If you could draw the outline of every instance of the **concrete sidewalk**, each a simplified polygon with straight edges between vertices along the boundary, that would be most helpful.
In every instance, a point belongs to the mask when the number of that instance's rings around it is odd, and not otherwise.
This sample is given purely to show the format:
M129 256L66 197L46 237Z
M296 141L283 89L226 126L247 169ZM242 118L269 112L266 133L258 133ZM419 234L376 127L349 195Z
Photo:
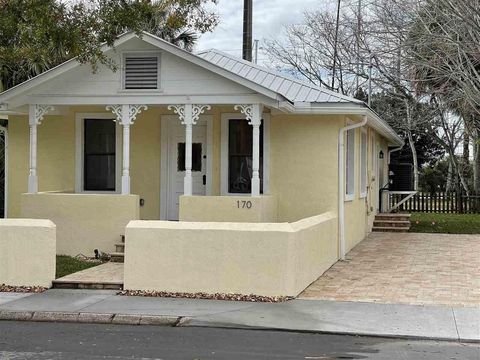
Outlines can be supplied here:
M415 338L473 342L480 342L480 308L460 308L433 306L401 305L372 303L296 300L283 303L258 303L208 300L175 299L117 296L115 291L97 290L67 290L53 289L40 294L20 294L0 293L0 319L14 319L40 321L59 321L146 324L177 326L191 326L286 330L391 337Z

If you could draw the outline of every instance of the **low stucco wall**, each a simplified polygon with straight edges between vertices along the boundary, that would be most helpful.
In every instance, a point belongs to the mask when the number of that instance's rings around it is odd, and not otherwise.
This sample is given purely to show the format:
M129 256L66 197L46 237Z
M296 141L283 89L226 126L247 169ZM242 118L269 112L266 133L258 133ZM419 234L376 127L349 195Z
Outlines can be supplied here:
M296 296L337 261L336 216L332 213L326 213L293 223L234 223L143 221L131 221L126 229L126 247L124 275L124 288L132 290L152 290L178 292L235 293L274 296Z
M55 278L56 250L56 229L55 224L48 220L28 219L6 219L0 221L0 284L5 284L15 286L37 286L50 287Z
M111 252L115 250L114 244L120 242L120 236L124 234L125 228L129 221L139 219L139 197L135 195L91 194L45 193L36 194L22 194L21 201L21 211L22 217L51 219L57 226L57 254L62 254L74 256L81 254L92 256L95 248L105 252Z
M270 195L263 195L258 197L244 196L180 196L179 217L180 221L205 222L241 222L260 223L277 222L277 202L275 197Z

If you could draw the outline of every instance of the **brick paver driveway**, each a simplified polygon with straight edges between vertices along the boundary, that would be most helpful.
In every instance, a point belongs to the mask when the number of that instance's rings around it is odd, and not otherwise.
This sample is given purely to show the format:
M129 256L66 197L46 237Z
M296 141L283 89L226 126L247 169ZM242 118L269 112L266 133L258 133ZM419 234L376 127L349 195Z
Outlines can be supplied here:
M298 298L346 301L357 301L414 304L430 304L460 306L473 306L480 307L480 235L421 234L409 233L372 233L369 237L355 247L347 256L347 260L336 264L301 294Z

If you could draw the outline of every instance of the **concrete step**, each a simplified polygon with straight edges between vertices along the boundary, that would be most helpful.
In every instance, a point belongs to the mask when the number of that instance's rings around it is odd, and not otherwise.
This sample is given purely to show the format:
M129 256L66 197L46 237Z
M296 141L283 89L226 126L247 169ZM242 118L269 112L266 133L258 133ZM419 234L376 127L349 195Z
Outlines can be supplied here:
M375 220L382 220L401 221L409 221L411 216L411 214L398 214L392 213L394 214L388 213L380 213L375 216Z
M114 253L110 253L110 261L115 262L119 262L123 263L124 261L124 255L126 255L122 252L112 252Z
M70 280L65 280L57 279L52 282L52 287L58 289L83 289L96 290L100 289L109 290L123 290L123 283L119 282L94 282L90 281Z
M374 226L383 227L410 227L410 221L406 221L402 220L401 221L383 220L379 220L375 219L373 224Z
M115 243L116 252L119 253L124 253L125 249L125 243L117 243L116 245Z
M372 229L373 232L408 232L410 228L411 227L392 227L378 226L374 226Z

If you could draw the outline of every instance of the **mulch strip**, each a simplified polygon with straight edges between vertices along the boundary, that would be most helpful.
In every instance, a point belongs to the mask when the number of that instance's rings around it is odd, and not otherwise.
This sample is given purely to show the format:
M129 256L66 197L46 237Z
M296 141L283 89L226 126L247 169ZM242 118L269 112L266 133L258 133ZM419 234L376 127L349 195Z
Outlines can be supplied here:
M167 298L181 298L196 299L219 300L235 301L256 302L261 302L274 303L283 302L294 299L293 297L281 296L264 296L249 294L251 295L217 293L211 294L199 292L200 293L184 293L157 291L123 290L117 293L117 295L126 296L160 297Z
M49 288L37 286L13 286L2 284L0 284L0 292L5 292L26 293L41 293L47 290Z

